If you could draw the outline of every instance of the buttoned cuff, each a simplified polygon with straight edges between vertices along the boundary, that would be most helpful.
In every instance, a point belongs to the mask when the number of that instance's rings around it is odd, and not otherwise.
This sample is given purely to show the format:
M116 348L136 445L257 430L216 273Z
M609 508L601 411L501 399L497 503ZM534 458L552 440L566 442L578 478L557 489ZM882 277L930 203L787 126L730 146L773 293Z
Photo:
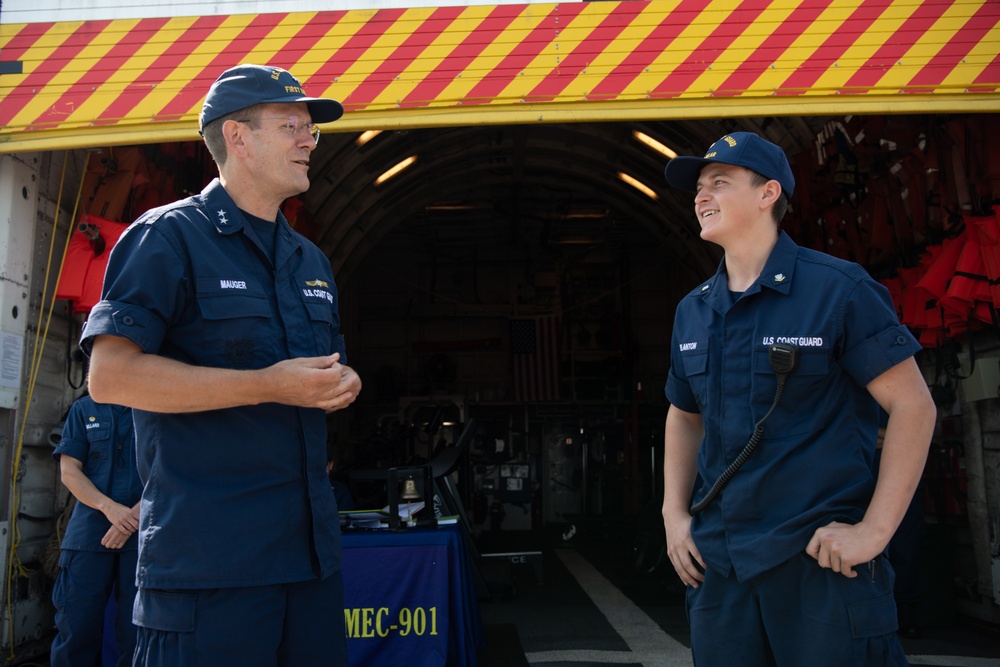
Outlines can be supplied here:
M117 302L101 301L91 310L81 336L80 347L89 356L91 352L94 338L99 335L109 334L127 338L136 344L145 352L149 353L158 351L165 335L165 324L151 312L136 305Z

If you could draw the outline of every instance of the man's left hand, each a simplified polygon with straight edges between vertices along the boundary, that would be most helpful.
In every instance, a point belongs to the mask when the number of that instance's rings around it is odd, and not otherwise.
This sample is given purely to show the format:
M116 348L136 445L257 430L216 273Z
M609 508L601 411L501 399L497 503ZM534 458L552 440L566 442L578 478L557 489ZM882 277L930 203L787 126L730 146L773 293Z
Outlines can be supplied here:
M837 522L833 522L816 530L806 549L806 553L815 559L821 567L830 569L852 579L857 576L854 567L871 561L883 552L885 545L879 537L863 523L853 525Z
M101 544L106 548L111 549L121 549L130 537L132 533L123 531L116 526L112 525L101 540Z

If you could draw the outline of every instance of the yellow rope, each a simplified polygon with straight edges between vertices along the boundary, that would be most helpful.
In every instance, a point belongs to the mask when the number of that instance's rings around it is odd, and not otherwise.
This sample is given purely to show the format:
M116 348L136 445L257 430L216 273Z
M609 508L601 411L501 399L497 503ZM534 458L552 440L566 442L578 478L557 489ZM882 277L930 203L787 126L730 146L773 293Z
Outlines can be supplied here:
M25 398L22 402L22 419L13 458L13 468L11 482L11 495L10 525L11 537L6 576L7 597L6 602L8 623L11 623L8 664L15 658L13 632L13 609L12 592L16 569L18 575L26 576L28 571L19 560L17 553L20 536L17 517L20 500L20 463L28 414L41 363L42 355L56 301L55 294L62 273L69 244L74 230L71 222L56 278L43 332L41 326L36 329L35 342ZM48 256L46 266L41 303L45 303L51 270L56 234L58 227L62 195L67 165L70 159L70 153L66 150L62 168ZM80 183L73 209L71 220L75 220L81 197L84 179L81 173Z

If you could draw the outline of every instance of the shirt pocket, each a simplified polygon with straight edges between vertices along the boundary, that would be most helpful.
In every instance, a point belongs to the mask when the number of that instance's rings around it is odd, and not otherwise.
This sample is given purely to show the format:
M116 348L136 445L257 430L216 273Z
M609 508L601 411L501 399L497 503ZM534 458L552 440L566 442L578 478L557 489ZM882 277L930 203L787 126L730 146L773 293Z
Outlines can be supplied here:
M106 490L111 466L110 456L111 450L111 423L96 422L88 425L86 432L88 444L88 453L84 468L84 473L100 490Z
M270 328L265 325L272 315L269 302L262 290L248 286L247 291L228 290L200 291L196 295L202 318L203 353L207 355L207 361L213 361L221 366L237 369L261 368L274 361L267 356L268 345L266 338Z
M705 411L707 402L709 359L709 353L707 349L704 348L681 352L681 357L686 378L696 401L701 411Z
M826 394L830 366L832 362L830 350L823 348L798 347L796 365L787 375L780 402L765 422L765 432L775 438L812 432L820 428L815 415L805 409L795 409L813 398ZM767 413L774 401L777 387L777 376L770 364L768 348L756 349L753 364L754 377L753 390L754 419L759 419Z
M324 286L302 290L303 303L312 331L316 355L329 355L335 353L340 353L340 363L346 364L346 352L343 334L339 334L339 319L336 309L336 300L335 291Z

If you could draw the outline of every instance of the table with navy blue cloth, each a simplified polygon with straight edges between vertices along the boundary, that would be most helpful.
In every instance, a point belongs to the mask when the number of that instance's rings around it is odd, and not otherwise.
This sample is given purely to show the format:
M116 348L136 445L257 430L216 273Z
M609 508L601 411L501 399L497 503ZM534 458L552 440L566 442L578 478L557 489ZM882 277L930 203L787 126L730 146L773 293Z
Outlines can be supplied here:
M409 667L476 667L476 650L483 645L483 633L471 560L463 528L455 523L431 528L412 528L399 532L384 530L345 530L343 536L343 575L345 591L345 616L350 667L379 667L387 665L405 665Z

